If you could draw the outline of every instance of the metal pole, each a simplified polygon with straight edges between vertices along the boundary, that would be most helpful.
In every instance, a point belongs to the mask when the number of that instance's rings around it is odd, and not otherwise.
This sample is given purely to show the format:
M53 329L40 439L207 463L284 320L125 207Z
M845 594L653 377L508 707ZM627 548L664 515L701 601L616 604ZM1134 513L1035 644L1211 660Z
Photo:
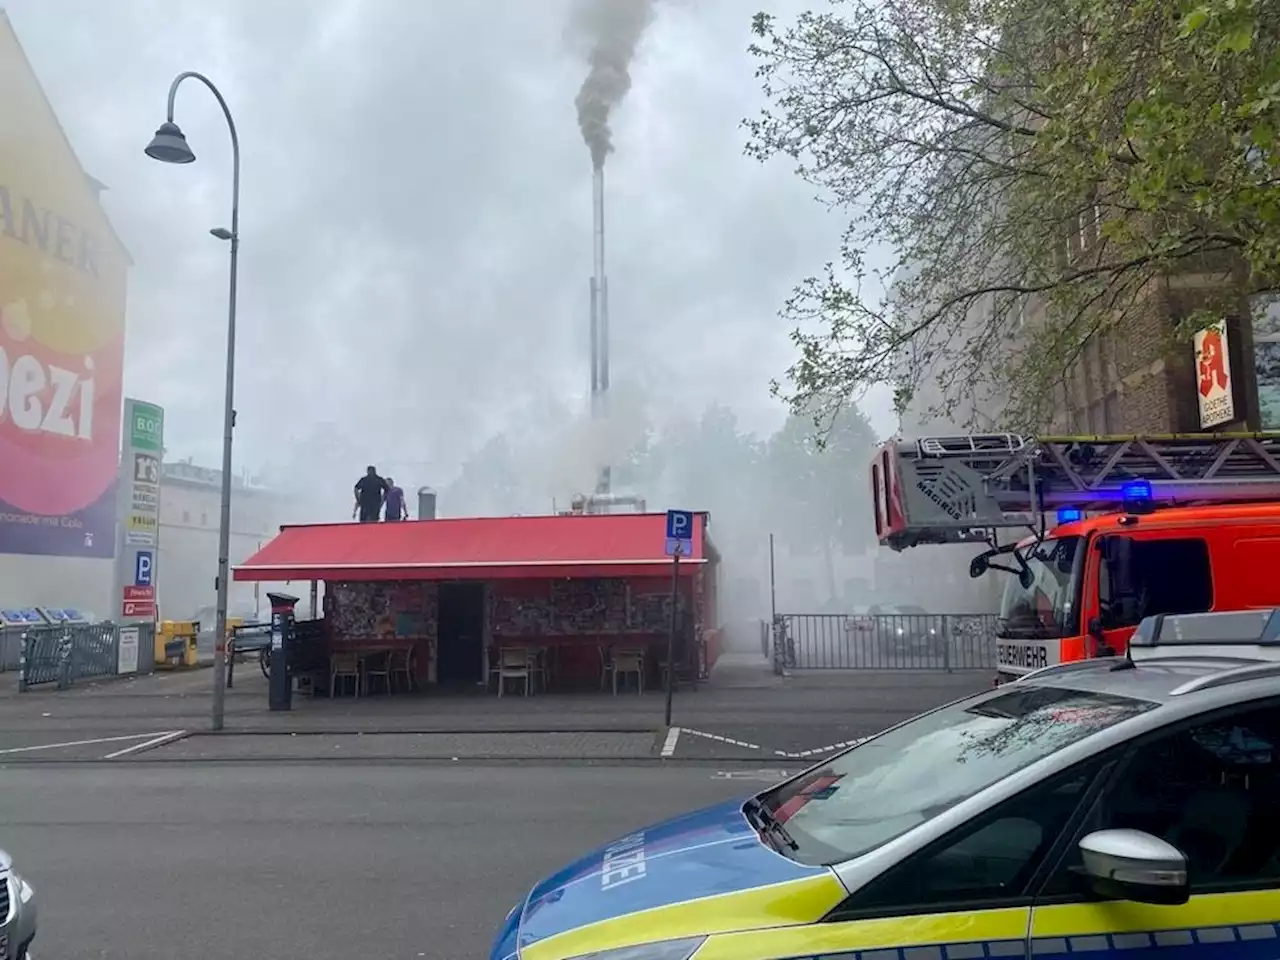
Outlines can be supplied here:
M179 87L185 79L195 79L204 84L218 101L226 119L232 143L233 163L229 290L226 358L219 541L216 589L215 639L212 715L212 729L217 732L224 727L226 668L226 627L229 585L229 545L230 531L233 433L235 418L234 403L235 345L239 236L240 150L237 130L227 103L218 89L208 78L197 72L185 72L178 75L171 85L168 101L168 120L173 123L176 95Z
M666 675L665 727L671 727L675 667L674 658L675 641L678 623L678 580L680 551L678 543L673 554L671 597L671 608L670 627L668 639L666 661L667 668Z
M779 648L777 633L776 589L774 542L774 536L771 532L769 536L770 609L771 613L769 627L770 644L773 656L775 673L781 674L782 670L780 665Z
M770 584L771 618L771 625L777 614L776 605L775 555L774 552L774 534L769 534L769 562Z

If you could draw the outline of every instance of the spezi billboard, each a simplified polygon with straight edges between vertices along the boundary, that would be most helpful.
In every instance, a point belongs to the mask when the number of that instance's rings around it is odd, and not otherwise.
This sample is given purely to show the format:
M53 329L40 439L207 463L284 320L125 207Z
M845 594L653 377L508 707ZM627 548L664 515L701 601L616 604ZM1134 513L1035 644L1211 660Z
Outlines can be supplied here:
M110 558L114 553L121 416L127 256L98 201L97 190L78 163L4 15L0 11L0 90L4 90L5 136L0 151L0 465L0 553Z

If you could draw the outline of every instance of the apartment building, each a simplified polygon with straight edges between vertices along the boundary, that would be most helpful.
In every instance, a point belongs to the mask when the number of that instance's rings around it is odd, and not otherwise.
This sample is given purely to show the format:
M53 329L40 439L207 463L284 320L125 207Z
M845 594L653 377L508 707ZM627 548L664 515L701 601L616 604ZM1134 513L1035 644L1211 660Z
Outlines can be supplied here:
M158 599L161 617L168 619L185 619L215 603L221 492L221 471L196 465L189 460L162 464L158 556ZM230 562L233 566L249 557L277 532L283 509L280 494L247 476L232 476ZM254 608L257 601L253 585L232 582L229 607L235 612Z

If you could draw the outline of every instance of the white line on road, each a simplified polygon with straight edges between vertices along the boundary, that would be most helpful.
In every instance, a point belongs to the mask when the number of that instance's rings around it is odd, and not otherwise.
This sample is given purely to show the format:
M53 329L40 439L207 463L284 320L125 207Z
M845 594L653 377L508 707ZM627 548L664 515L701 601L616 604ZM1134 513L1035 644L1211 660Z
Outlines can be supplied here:
M683 733L693 736L716 741L748 749L758 750L762 749L759 745L715 734L694 730L687 728L681 728Z
M799 759L829 754L841 750L858 745L870 739L870 737L864 737L798 752L775 750L775 754L782 757L792 759Z
M734 771L718 771L710 777L714 780L740 780L759 781L773 783L778 783L790 777L795 772L788 770L778 770L762 769L760 770Z
M14 748L0 749L0 755L4 755L70 747L92 745L104 743L121 742L151 738L161 735L156 732L149 732L140 734L88 739L83 740L53 743Z
M680 727L671 727L668 731L660 756L664 757L670 757L674 755L681 731Z
M158 747L174 741L186 735L187 731L179 730L160 734L144 742L108 754L103 759L110 760Z

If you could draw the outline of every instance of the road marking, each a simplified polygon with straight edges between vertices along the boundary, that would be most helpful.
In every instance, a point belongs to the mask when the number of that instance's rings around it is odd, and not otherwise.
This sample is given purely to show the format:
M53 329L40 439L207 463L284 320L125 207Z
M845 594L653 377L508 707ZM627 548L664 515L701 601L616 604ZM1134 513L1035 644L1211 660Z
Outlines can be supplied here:
M723 737L717 733L705 733L699 730L692 730L688 727L680 727L681 733L688 733L692 737L700 737L704 740L713 740L719 742L719 744L729 744L733 746L739 746L748 750L758 750L762 749L759 744L750 744L744 740L733 740L733 737Z
M136 753L164 745L186 736L187 731L179 730L160 734L144 742L108 754L103 759L110 760Z
M761 781L771 783L777 783L790 777L795 771L763 769L759 770L737 771L718 771L711 775L712 780L738 780Z
M671 727L668 732L660 754L663 757L670 757L674 755L681 731L680 727Z
M871 739L871 737L862 737L817 748L796 752L777 750L773 751L776 755L790 759L800 759L829 754L851 747L856 746Z
M149 732L140 734L88 739L83 740L44 744L0 750L0 755L4 755L70 747L91 745L116 742L123 742L166 735L166 733Z

